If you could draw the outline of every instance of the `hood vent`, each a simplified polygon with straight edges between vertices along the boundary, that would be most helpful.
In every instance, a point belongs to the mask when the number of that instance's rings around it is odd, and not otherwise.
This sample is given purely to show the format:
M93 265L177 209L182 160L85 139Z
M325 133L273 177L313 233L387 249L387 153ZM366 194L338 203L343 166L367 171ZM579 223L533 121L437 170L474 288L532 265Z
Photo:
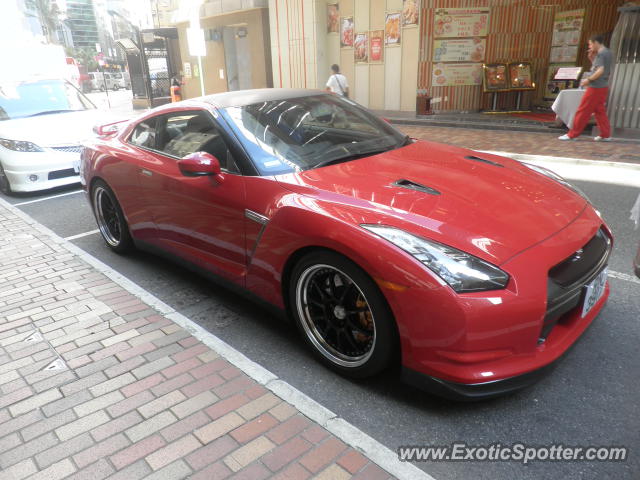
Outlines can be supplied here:
M501 164L493 161L478 157L477 156L469 155L470 156L465 156L464 158L469 160L476 161L484 163L498 167L503 167L505 166Z
M391 184L394 187L398 187L418 191L432 195L440 195L440 192L430 187L405 179L401 179Z

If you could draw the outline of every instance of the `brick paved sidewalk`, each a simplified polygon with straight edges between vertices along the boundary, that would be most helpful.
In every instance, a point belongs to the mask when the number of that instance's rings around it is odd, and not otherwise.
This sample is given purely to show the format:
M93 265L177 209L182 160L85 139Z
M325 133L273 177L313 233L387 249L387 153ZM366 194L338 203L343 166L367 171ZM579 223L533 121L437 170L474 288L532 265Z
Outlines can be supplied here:
M558 133L539 133L493 130L468 129L455 127L443 127L396 125L400 130L414 137L463 147L478 150L500 151L504 152L597 160L611 162L619 162L640 164L640 147L638 143L628 142L594 142L591 136L582 136L576 141L564 141L557 140Z
M67 244L25 220L0 200L0 479L111 479L134 480L142 478L165 480L185 478L200 479L244 478L254 480L265 478L294 479L386 479L392 476L219 355L184 328L163 315L75 254Z

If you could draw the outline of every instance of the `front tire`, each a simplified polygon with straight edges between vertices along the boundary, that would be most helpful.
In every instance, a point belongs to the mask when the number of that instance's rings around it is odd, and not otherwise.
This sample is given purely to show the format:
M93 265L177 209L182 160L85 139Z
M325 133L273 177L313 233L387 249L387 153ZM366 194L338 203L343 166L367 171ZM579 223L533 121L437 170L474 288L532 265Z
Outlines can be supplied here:
M91 198L94 214L101 234L105 242L110 249L118 253L124 253L133 249L133 243L125 217L119 204L113 192L105 182L98 180L95 183L91 191Z
M11 195L12 191L9 179L6 175L2 165L0 163L0 192L1 192L6 195Z
M392 363L398 346L396 324L386 300L371 277L353 262L337 253L326 251L315 251L303 257L294 267L289 286L289 301L295 321L305 341L322 363L343 375L354 378L366 378L381 372Z

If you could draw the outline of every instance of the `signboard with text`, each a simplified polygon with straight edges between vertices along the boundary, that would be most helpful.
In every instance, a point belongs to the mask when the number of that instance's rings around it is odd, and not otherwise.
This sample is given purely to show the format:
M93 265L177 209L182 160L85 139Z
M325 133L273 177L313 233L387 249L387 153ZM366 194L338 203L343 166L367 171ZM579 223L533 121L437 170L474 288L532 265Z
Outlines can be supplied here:
M462 63L452 64L440 63L433 66L433 78L432 82L433 86L450 86L473 85L481 85L482 81L482 75L483 71L481 63Z
M433 62L481 62L485 59L486 43L486 39L474 38L466 39L438 39L434 40Z
M436 10L434 18L434 37L456 38L473 37L487 37L490 8L447 8Z

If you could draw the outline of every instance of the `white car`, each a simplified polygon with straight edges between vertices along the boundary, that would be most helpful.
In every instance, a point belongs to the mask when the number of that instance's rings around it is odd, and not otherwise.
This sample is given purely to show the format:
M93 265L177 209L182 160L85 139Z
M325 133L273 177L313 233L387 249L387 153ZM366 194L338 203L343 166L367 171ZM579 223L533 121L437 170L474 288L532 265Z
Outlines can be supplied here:
M64 79L39 79L28 81L0 82L0 191L6 194L14 192L28 192L52 188L79 182L78 168L82 142L94 136L93 126L105 121L105 113L97 110L94 104L76 88Z

